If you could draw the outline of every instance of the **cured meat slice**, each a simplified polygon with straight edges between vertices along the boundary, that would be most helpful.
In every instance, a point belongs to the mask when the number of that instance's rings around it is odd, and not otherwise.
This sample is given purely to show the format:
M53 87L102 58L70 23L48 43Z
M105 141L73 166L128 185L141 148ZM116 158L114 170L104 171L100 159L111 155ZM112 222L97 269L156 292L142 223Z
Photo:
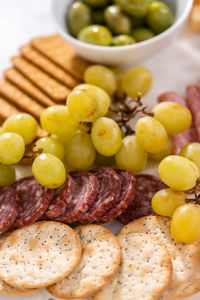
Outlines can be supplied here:
M89 208L93 203L95 200L99 190L99 182L97 178L92 173L88 172L81 171L73 172L72 171L71 175L75 182L75 191L73 196L69 204L66 208L64 213L57 218L55 219L58 221L65 223L72 223L78 221L79 221L80 216L82 216Z
M166 101L169 101L178 103L184 106L186 106L186 103L185 98L178 94L179 93L173 92L166 92L162 94L158 97L158 103Z
M125 170L115 170L115 171L119 176L121 180L121 190L120 194L118 198L111 208L101 217L100 221L101 223L105 223L113 220L119 216L129 205L133 201L135 194L135 184L136 180L135 178L129 171Z
M196 128L195 130L194 122L192 122L192 124L190 128L184 132L179 134L175 135L172 136L173 146L173 154L178 155L179 155L182 148L188 143L197 141L197 137ZM158 97L158 102L170 101L175 102L187 107L187 104L185 98L175 92L168 92L164 93Z
M59 216L64 213L65 209L66 209L67 205L69 205L75 191L75 182L73 178L68 174L66 176L66 182L59 188L54 191L53 199L52 200L47 210L42 218L45 219L45 218L49 219L53 219Z
M82 223L86 223L99 222L101 217L103 216L108 209L110 209L118 198L120 194L121 188L121 180L118 174L110 168L104 167L90 171L98 178L99 182L99 189L98 194L94 203L93 204L85 214L80 217L79 222Z
M15 190L11 187L1 187L0 190L0 234L1 234L6 231L11 227L18 215L19 211L19 199Z
M19 214L12 227L15 228L20 228L31 224L40 219L44 214L48 207L53 196L53 190L47 189L40 185L38 181L32 176L18 180L13 186L15 189L19 198L20 203Z
M152 208L151 203L152 198L155 193L162 189L166 188L166 185L157 177L153 175L147 174L139 174L135 176L136 178L136 182L135 187L136 191L134 199L128 207L119 217L119 218L122 222L126 224L132 221L141 217L151 215L155 215L155 213Z
M187 104L192 113L193 119L197 134L197 139L196 141L200 142L200 91L198 87L199 86L188 86L186 90L187 92L187 99L186 97Z

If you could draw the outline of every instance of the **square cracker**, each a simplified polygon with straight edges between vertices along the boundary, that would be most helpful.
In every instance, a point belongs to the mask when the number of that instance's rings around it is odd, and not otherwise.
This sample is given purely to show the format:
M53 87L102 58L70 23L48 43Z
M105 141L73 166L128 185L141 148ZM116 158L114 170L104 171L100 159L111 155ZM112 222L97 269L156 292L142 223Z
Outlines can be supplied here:
M25 77L18 71L14 68L9 68L4 71L4 75L6 79L15 85L20 89L26 93L30 96L34 98L43 105L46 106L50 106L55 105L55 102L43 93Z
M21 57L16 56L11 59L15 67L27 78L34 84L50 97L55 101L65 101L70 92L70 90L65 86L61 84L57 81L48 75L32 64L23 58Z
M80 80L83 80L83 76L86 69L90 64L85 60L77 55L67 44L61 37L60 35L56 34L57 35L53 35L44 37L36 38L31 41L31 45L47 57L52 61L71 74Z
M20 48L20 52L22 56L35 65L54 78L70 88L73 88L80 83L80 81L74 77L63 70L50 60L35 49L30 45L28 45Z
M29 113L38 119L39 119L44 109L45 108L36 102L31 98L16 87L10 83L6 80L5 79L1 79L0 82L0 95L2 95L6 98L9 99L10 102L13 103L20 108L20 109Z

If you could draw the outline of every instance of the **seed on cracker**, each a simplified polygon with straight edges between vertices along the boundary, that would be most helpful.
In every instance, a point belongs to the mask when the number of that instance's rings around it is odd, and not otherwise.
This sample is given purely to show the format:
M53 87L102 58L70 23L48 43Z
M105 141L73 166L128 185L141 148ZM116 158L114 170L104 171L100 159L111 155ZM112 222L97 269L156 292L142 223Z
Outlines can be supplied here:
M20 112L20 110L14 106L2 97L0 95L0 108L1 106L0 113L0 118L4 120L11 116Z
M2 95L6 98L9 99L10 102L15 104L16 106L20 107L20 109L25 111L33 115L34 116L39 119L44 109L41 105L36 102L31 98L16 87L10 83L6 80L5 79L1 79L0 82L0 95Z
M0 250L0 278L4 280L8 284L22 289L27 288L41 288L52 284L64 278L75 269L81 257L81 244L79 239L75 232L68 226L64 224L52 221L41 221L14 231L6 238Z
M55 64L31 46L27 45L20 48L20 52L23 57L29 61L34 64L45 72L59 81L63 84L71 88L73 88L80 83L80 81L71 75L67 73L62 69Z
M83 250L83 254L80 262L76 269L72 273L62 280L51 286L47 288L48 292L49 292L54 296L61 298L73 299L89 297L98 291L109 282L111 278L117 270L120 263L121 254L120 249L119 243L117 239L110 231L103 227L98 225L83 225L75 228L75 231L79 237L81 241Z
M130 223L123 228L119 234L121 236L140 232L153 235L161 241L166 247L171 255L173 267L172 281L169 287L160 299L160 300L169 299L175 293L177 288L184 287L186 282L190 278L194 275L199 265L200 261L200 241L190 244L183 244L176 241L172 237L170 228L171 224L171 219L167 217L153 216L147 216Z
M5 78L9 81L15 85L20 89L26 93L30 96L34 98L43 105L46 106L50 106L55 105L55 102L54 102L48 97L43 93L35 86L28 80L19 72L14 68L10 68L6 70L5 69L4 74Z
M172 270L171 259L166 247L161 244L155 237L142 233L137 234L133 234L121 235L117 236L121 246L122 256L122 260L119 269L112 279L101 291L90 299L97 300L157 300L170 283Z
M80 80L83 80L83 76L86 69L89 65L89 63L85 60L77 55L58 34L55 35L38 38L36 38L31 41L31 45L52 61L74 76Z
M32 64L28 62L28 61L21 57L16 56L12 58L12 61L15 67L25 76L34 84L38 87L50 97L55 101L65 101L70 92L70 90L65 86L61 84Z

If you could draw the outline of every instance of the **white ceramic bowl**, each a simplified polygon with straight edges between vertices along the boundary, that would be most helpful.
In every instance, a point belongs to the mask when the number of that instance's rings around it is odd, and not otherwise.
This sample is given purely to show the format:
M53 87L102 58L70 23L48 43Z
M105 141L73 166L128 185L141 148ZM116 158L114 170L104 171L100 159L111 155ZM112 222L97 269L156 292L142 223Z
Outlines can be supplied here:
M186 21L192 6L194 0L161 0L170 6L174 14L175 20L174 24L170 28L164 32L160 34L155 37L143 42L136 44L126 46L112 47L100 46L88 44L80 41L72 37L67 30L67 27L65 22L66 16L67 11L72 0L53 0L52 5L52 12L57 26L57 30L73 49L83 57L90 61L102 64L117 65L128 65L132 64L139 63L154 56L168 47L172 41L177 39L177 37Z

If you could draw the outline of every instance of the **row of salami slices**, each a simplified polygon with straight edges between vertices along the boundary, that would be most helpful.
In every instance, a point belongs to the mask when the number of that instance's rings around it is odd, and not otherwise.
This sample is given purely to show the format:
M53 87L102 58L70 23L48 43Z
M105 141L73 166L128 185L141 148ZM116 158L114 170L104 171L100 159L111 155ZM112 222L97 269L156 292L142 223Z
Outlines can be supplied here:
M172 136L173 144L174 144L173 153L177 155L180 154L182 147L189 143L194 142L200 142L200 83L199 81L199 85L191 85L186 88L186 97L184 97L174 92L167 92L163 94L158 98L158 102L170 101L178 103L189 108L192 114L192 124L190 128L184 132L180 134Z
M67 179L64 185L55 190L46 189L38 183L34 177L28 177L16 181L12 187L4 187L0 188L0 234L10 229L18 228L29 225L34 222L40 219L54 220L69 224L76 222L83 223L105 223L113 220L118 217L123 223L127 223L133 219L148 215L152 215L151 201L153 194L166 186L156 177L146 174L141 174L134 176L127 170L116 170L106 167L102 167L88 172L82 171L78 171L67 174Z

